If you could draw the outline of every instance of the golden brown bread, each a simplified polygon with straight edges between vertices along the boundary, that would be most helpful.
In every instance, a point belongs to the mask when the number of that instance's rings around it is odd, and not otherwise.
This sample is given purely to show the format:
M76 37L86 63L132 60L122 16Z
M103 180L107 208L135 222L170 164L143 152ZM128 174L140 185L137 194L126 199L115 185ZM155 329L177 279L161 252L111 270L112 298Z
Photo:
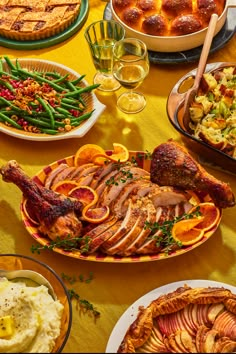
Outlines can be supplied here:
M192 288L186 284L174 291L160 296L149 304L146 308L141 306L138 315L127 331L118 349L117 353L140 352L199 352L203 353L208 352L230 352L236 349L236 332L235 295L230 290L223 287L204 287Z
M113 9L118 17L128 26L135 30L149 35L160 36L178 36L193 33L207 27L212 13L216 13L220 16L224 10L225 4L225 0L123 0L112 0Z

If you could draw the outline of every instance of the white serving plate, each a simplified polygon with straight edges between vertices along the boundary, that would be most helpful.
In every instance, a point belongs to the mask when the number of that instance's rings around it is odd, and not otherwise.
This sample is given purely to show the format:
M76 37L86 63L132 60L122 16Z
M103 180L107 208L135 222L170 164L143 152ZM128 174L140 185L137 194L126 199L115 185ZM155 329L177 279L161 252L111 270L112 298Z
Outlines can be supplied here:
M79 138L84 136L92 127L96 122L102 112L104 111L105 107L97 98L93 91L86 94L86 102L89 108L88 111L95 109L91 117L82 123L81 125L67 133L61 133L56 135L44 134L37 134L16 129L16 128L8 126L0 122L0 131L13 137L22 139L26 140L37 141L49 141L62 140L72 138ZM62 64L51 61L40 59L26 59L20 58L16 60L18 60L22 68L30 70L35 69L42 72L53 71L57 72L62 75L69 73L70 75L70 80L74 80L82 75ZM84 86L88 86L87 80L82 80L81 83ZM6 62L2 65L7 67ZM86 110L83 112L86 113Z
M139 311L139 307L142 306L147 307L152 301L156 299L160 296L169 293L186 284L193 288L200 287L222 287L226 288L230 290L234 293L236 293L236 287L231 285L215 281L205 280L184 280L176 282L170 283L155 289L144 295L134 302L123 314L118 321L113 329L108 341L106 348L106 353L117 353L118 348L122 341L126 332L131 324L133 323L136 318Z

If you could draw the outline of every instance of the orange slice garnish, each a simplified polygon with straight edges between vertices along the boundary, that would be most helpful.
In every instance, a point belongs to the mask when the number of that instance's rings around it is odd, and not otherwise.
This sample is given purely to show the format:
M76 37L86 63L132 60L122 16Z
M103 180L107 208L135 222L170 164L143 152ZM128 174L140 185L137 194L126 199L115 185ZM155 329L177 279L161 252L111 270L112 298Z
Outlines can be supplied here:
M98 199L98 196L95 190L88 186L78 186L72 189L71 189L68 195L70 197L75 198L82 202L84 206L88 206L90 207L96 203Z
M92 223L100 223L107 219L109 217L110 211L109 207L107 206L103 206L95 208L90 208L90 206L86 207L85 207L82 212L82 216L84 219L85 220Z
M36 216L34 214L31 209L28 205L28 199L26 199L23 201L22 208L23 210L28 219L35 225L39 225L39 221L38 221Z
M113 162L120 162L122 163L128 161L129 157L129 152L127 148L123 145L118 143L113 143L113 149L111 152L111 154L100 154L94 155L93 160L94 163L98 163L99 160L99 164L104 164L105 161L109 160Z
M56 184L51 187L52 190L58 193L63 194L67 196L68 196L70 191L74 188L78 186L78 183L76 181L70 180L63 180L65 181L60 181L56 183Z
M75 166L79 166L89 162L93 162L98 164L102 164L104 163L104 159L103 158L99 159L99 158L95 160L96 155L99 156L106 156L105 150L101 147L99 145L93 144L85 144L79 148L75 154L74 159L74 164Z
M128 161L129 157L129 152L127 148L123 145L118 143L113 143L113 149L112 154L108 156L109 159L115 162L117 161L121 162L125 162Z
M205 232L204 229L198 229L197 226L203 219L203 217L196 217L198 218L186 219L182 220L175 223L172 229L172 236L176 242L181 242L183 246L187 246L192 245L199 241L203 238Z
M204 229L202 230L207 231L211 229L215 226L216 226L219 221L221 214L220 209L217 207L216 207L214 203L210 202L202 202L204 203L200 203L198 206L194 206L189 212L190 213L194 212L197 208L198 207L201 214L202 217L203 215L203 219L198 225L197 223L196 228L200 229Z

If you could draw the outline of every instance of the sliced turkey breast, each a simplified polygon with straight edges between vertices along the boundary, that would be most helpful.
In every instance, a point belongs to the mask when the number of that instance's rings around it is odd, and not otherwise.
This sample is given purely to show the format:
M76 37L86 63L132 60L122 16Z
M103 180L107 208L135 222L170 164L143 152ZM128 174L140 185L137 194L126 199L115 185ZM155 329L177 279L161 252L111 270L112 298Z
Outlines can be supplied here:
M143 244L145 240L147 240L150 234L151 234L151 229L146 225L148 221L148 223L152 224L155 222L156 218L156 209L151 201L148 201L146 205L146 217L143 228L142 229L139 233L137 237L123 250L123 256L130 256L135 254L137 249Z
M146 177L148 178L150 174L146 171L140 168L136 167L123 167L119 173L112 176L113 178L112 183L107 186L103 191L103 192L100 196L99 204L109 205L112 201L116 200L119 195L125 187L127 185L131 183L135 180L141 180Z
M59 182L66 180L71 180L71 176L74 171L77 168L74 166L68 166L68 167L63 169L57 173L57 174L53 180L51 184L51 187L58 183Z
M138 217L140 213L139 208L136 204L135 206L131 200L130 199L128 209L124 219L123 219L119 229L118 229L116 233L105 242L103 243L101 247L103 251L107 252L108 249L112 247L125 235L130 231L136 222Z
M59 172L63 170L68 168L69 166L65 163L61 163L63 164L60 164L48 174L47 175L44 182L44 186L49 189L51 188L54 178L56 177Z

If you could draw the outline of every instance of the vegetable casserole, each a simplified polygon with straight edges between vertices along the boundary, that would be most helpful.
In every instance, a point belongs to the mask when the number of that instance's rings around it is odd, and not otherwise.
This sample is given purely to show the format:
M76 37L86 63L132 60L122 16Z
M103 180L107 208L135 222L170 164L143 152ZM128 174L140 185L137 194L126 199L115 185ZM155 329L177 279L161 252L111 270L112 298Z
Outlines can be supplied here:
M189 125L192 132L195 137L234 158L236 158L236 66L230 66L213 72L204 73L197 95L191 104L189 109L190 117L190 121Z

